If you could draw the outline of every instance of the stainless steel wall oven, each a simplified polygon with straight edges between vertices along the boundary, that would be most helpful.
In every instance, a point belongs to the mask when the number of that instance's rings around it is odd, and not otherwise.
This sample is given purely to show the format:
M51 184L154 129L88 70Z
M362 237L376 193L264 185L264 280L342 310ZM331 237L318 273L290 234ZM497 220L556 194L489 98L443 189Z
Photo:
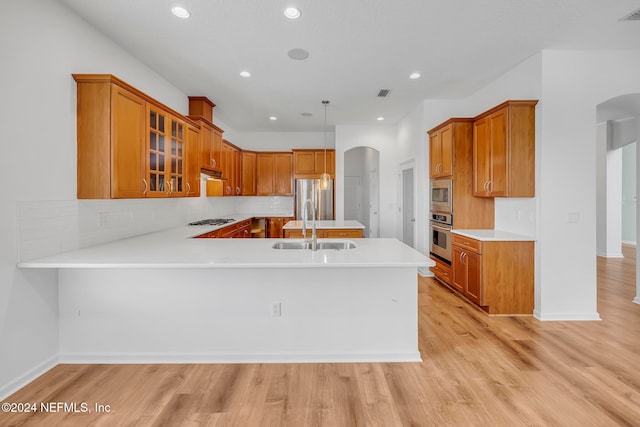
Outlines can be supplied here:
M430 254L439 259L451 265L452 250L451 241L451 231L453 219L451 214L431 212L430 215Z

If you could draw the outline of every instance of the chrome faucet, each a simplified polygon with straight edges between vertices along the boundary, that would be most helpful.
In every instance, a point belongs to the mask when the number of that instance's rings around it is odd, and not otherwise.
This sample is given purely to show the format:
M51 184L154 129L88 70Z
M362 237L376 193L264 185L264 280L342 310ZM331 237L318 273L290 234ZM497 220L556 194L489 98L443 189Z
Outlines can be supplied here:
M317 235L316 228L315 207L313 202L311 199L307 199L303 206L303 220L302 229L303 237L307 243L309 242L306 237L307 208L307 204L311 204L312 216L312 225L311 248L312 252L317 250Z

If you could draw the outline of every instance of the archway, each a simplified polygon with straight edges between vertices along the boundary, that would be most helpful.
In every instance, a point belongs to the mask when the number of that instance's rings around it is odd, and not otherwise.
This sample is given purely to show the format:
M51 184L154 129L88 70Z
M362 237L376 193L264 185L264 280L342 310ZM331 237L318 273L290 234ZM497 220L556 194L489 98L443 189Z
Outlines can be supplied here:
M344 156L344 219L356 220L365 225L365 236L373 238L379 237L379 151L370 147L356 147L345 151Z
M615 97L597 105L597 177L597 210L596 214L597 234L597 250L599 256L612 257L622 256L622 243L637 245L640 218L637 214L637 190L640 186L640 174L636 173L640 160L640 154L636 148L637 142L640 137L640 94L627 94ZM640 264L640 256L636 250L636 294L633 302L640 304L640 275L638 271Z

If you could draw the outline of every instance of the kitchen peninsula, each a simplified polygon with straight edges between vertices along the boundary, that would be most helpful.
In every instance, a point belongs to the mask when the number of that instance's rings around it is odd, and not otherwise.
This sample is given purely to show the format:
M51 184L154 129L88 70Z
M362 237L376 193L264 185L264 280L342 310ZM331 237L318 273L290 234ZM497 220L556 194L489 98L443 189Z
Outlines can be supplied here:
M215 363L272 362L419 361L417 321L417 267L433 266L433 261L395 239L351 239L357 248L340 250L330 249L316 251L271 248L279 239L198 239L192 238L214 228L184 226L20 263L22 269L59 269L59 342L61 363L136 363L207 362Z

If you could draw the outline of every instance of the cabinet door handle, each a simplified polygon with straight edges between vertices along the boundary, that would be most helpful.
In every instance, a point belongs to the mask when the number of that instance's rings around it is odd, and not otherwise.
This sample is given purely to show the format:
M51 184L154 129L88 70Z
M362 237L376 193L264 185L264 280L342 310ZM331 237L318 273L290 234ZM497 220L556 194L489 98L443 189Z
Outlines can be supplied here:
M464 252L461 252L459 256L460 263L463 264L464 264L463 258Z
M210 158L212 167L214 167L215 169L216 165L216 160L212 158L211 160Z
M148 184L146 179L144 178L143 177L143 182L145 186L143 191L143 195L146 195L148 188Z
M227 195L231 194L231 188L230 186L226 186L226 193Z
M173 183L170 179L168 182L167 180L167 186L168 188L167 195L171 195L171 194L173 190Z
M492 191L492 182L490 179L487 184L487 189L488 193L491 193Z
M190 183L187 182L187 193L190 193L191 192L191 188Z
M241 191L240 187L236 187L236 195L240 195Z

